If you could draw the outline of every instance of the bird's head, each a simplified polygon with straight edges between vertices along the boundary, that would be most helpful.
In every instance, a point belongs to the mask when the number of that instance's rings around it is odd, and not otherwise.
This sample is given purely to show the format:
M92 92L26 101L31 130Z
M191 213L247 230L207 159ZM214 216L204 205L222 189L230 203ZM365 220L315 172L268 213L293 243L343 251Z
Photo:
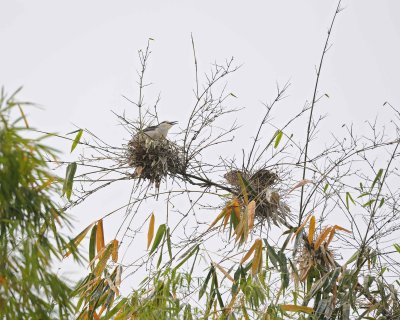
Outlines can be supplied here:
M177 121L164 121L160 123L159 126L168 130L174 125L178 123Z

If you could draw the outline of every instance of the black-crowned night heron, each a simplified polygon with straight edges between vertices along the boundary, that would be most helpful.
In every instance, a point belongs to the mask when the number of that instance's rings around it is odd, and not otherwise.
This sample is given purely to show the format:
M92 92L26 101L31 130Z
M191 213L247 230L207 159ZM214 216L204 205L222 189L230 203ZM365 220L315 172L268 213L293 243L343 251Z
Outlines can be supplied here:
M168 132L173 125L177 124L177 122L175 121L164 121L155 126L150 126L146 128L144 128L142 132L145 136L149 137L154 140L157 140L162 139L167 137Z

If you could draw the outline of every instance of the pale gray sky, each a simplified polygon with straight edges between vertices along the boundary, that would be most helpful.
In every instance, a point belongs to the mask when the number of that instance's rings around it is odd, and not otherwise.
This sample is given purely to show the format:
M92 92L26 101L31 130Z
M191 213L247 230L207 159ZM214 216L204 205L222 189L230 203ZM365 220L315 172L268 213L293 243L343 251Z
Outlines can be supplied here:
M247 139L254 134L253 115L261 110L261 101L273 99L276 81L282 84L289 80L292 84L288 97L282 104L282 116L298 112L311 97L315 76L314 66L318 63L327 29L337 3L331 0L293 1L234 1L230 0L178 1L108 1L2 0L0 4L0 82L9 92L23 85L21 98L40 104L46 110L28 109L31 124L45 131L64 133L74 130L74 125L88 128L118 146L126 135L116 124L116 120L109 110L134 114L135 109L120 96L137 97L136 71L138 67L137 50L144 47L149 37L154 38L148 78L154 84L145 95L151 103L161 91L160 115L162 119L183 121L193 100L194 72L190 33L195 38L200 70L207 71L211 62L233 56L242 67L230 80L231 89L238 97L237 104L248 109L238 115ZM361 125L364 120L373 118L378 112L385 118L382 105L387 100L396 106L400 105L400 2L396 0L344 0L345 9L338 17L332 37L333 46L326 57L320 90L330 95L321 105L323 112L329 114L329 130L336 130L344 121ZM96 203L90 202L73 212L78 218L77 231L104 213L98 211L115 208L121 199L117 197L103 197ZM63 150L68 150L61 142L57 147ZM107 227L117 226L120 222L116 221Z

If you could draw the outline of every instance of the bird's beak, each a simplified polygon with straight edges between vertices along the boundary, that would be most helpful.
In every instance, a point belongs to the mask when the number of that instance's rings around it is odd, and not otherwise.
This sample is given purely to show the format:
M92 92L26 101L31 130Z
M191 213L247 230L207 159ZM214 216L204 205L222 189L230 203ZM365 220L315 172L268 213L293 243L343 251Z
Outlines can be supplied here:
M177 124L179 122L175 121L171 121L170 124L173 125Z

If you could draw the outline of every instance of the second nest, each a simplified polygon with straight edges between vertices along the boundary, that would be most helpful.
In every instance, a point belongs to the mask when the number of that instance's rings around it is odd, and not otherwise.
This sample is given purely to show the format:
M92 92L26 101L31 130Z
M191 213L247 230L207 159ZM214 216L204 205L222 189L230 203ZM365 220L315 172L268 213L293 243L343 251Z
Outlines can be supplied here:
M275 173L266 169L260 169L251 173L238 170L232 170L226 173L224 177L229 184L235 189L237 194L242 194L241 178L246 187L246 191L249 197L249 201L255 200L257 204L255 213L255 217L260 221L264 221L271 222L278 226L281 224L287 225L288 219L291 220L290 209L281 198L281 196L276 188L274 188L279 179L278 175Z
M134 177L147 180L158 188L163 178L176 175L185 171L184 158L181 148L167 139L160 139L154 140L139 134L133 137L128 144L126 153L127 163L129 166L135 169Z

